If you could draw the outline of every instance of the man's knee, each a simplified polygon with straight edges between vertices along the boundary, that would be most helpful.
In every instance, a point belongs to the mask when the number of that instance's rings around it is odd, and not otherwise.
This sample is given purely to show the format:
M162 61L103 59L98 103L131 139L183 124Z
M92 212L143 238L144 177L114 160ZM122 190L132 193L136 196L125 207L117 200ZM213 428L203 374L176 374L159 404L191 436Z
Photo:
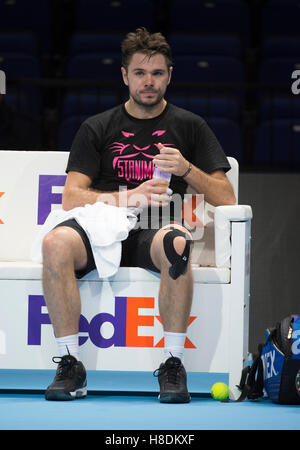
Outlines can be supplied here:
M70 227L61 226L52 230L44 237L42 245L43 262L48 265L51 264L55 264L64 267L68 265L73 266L76 270L80 270L86 266L87 262L87 251L81 237L77 231Z
M170 264L169 271L171 278L176 279L181 275L185 274L188 267L192 241L189 232L182 227L181 228L171 226L160 231L157 237L153 251L153 255L157 262L159 258L159 263L155 263L161 267L164 265L166 261Z
M42 244L42 249L43 259L61 258L62 255L67 251L68 247L67 243L68 239L67 234L62 228L56 228L44 236Z
M177 254L182 255L183 252L186 246L186 237L182 236L176 236L173 241L173 245L175 250Z

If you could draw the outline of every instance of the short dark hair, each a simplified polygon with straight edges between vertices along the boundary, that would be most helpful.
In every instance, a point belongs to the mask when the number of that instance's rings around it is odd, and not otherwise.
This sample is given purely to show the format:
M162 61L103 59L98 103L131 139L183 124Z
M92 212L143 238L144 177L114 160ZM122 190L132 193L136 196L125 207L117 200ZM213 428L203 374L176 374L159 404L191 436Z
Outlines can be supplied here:
M155 54L162 54L165 58L168 69L172 64L172 58L171 49L168 43L163 35L159 32L153 33L149 33L146 29L142 27L137 29L133 32L128 33L123 41L121 46L122 54L122 63L123 67L127 70L128 66L133 55L138 52L143 53L149 57L149 58Z

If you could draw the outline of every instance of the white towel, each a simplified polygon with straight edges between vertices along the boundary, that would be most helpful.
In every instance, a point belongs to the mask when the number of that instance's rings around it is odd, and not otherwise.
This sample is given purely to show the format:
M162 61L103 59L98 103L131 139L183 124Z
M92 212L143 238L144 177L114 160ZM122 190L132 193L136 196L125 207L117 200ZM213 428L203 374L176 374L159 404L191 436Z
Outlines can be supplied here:
M42 242L45 235L57 225L62 222L69 219L75 219L82 227L85 231L90 241L99 277L104 278L114 275L117 271L120 265L122 247L121 242L127 238L130 230L135 227L137 220L137 215L141 210L137 208L127 208L108 205L101 202L97 202L92 205L88 204L83 207L78 207L68 211L60 210L53 210L49 215L41 229L31 249L31 259L36 262L42 262Z

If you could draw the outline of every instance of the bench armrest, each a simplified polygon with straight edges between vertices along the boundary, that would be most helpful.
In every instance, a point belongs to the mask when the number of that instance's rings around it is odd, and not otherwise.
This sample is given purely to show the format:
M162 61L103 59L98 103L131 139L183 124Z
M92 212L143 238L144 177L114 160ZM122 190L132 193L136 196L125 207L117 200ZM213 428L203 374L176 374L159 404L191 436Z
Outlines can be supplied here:
M216 267L230 267L231 249L231 222L242 222L251 221L252 217L252 208L248 205L224 205L215 207L214 223L215 229L215 249Z

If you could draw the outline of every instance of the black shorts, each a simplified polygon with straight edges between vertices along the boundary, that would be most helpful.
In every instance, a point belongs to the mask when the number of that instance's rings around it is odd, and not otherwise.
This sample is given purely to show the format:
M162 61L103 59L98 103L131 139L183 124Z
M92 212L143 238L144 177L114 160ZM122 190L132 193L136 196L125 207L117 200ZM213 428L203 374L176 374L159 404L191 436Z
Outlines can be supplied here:
M122 267L139 267L151 270L156 272L160 271L154 265L150 256L150 247L154 236L158 230L156 229L144 229L138 228L130 231L127 239L122 242L122 255L120 265ZM96 268L95 262L92 251L89 239L83 228L80 225L74 218L63 222L57 225L56 228L60 226L67 226L72 228L78 232L82 239L87 251L87 264L84 269L75 271L76 278L80 279L88 273Z

